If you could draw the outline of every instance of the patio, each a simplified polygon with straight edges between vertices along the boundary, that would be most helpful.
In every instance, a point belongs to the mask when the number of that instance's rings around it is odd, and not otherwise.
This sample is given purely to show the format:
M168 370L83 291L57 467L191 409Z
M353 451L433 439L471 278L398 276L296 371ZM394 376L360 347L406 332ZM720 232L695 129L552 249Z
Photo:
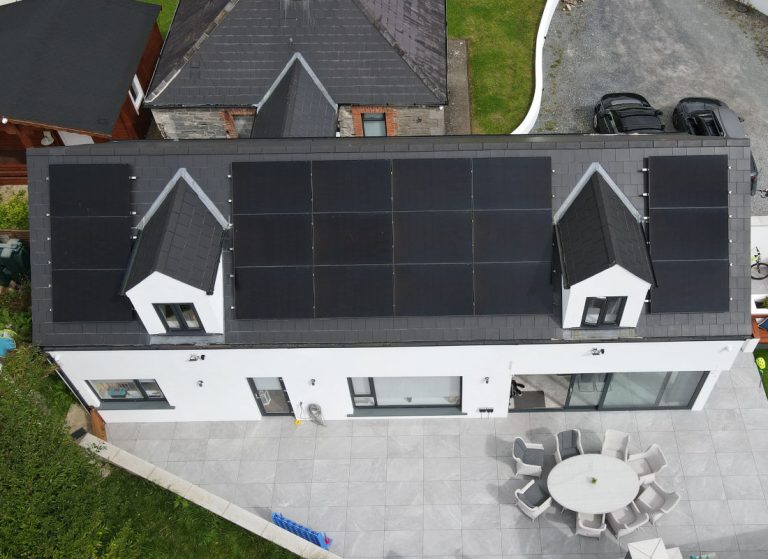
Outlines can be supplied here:
M266 418L259 422L108 424L109 441L266 518L274 510L333 537L332 550L345 557L396 558L466 558L617 559L624 555L610 533L598 540L574 535L574 516L553 508L533 523L516 506L513 493L531 478L514 476L511 454L514 436L546 445L545 474L554 464L554 433L567 428L581 428L585 452L599 452L605 429L617 429L631 433L630 452L638 452L657 442L670 464L657 478L662 487L681 493L683 501L654 527L648 525L621 540L623 549L630 542L661 536L668 547L679 546L684 555L715 551L717 559L764 559L768 551L768 406L750 355L740 354L733 371L723 374L704 411L573 412L517 413L502 419L378 419L332 422L324 429L305 421L297 427L291 418Z

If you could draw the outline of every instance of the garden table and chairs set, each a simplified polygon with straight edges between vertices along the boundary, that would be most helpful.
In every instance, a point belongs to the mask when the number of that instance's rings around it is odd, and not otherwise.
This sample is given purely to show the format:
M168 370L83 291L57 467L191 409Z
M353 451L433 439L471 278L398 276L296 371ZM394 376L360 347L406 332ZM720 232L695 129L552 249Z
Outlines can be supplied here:
M680 502L680 494L663 488L656 480L656 475L668 465L659 445L653 443L645 452L629 455L630 434L614 430L606 430L600 454L584 453L581 442L581 432L577 429L570 429L556 434L555 465L543 481L542 477L545 454L543 445L526 442L522 437L515 438L512 452L517 474L536 477L515 493L518 508L533 521L556 503L564 510L576 512L575 533L582 536L599 538L609 525L617 541L648 523L655 525L659 519L670 512Z

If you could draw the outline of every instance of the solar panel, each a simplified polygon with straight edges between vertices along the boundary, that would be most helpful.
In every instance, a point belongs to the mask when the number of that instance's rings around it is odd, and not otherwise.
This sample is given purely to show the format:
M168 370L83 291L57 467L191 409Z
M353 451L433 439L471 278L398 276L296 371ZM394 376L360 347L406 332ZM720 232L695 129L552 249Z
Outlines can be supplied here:
M232 162L233 200L233 213L238 214L288 213L309 213L312 209L312 197L310 163L305 161L299 162Z
M474 207L478 209L546 209L551 211L551 178L552 174L550 157L523 158L476 158L472 162Z
M309 318L313 318L313 283L311 267L271 267L235 268L235 293L236 297L235 316L239 319Z
M76 217L99 216L128 216L130 197L130 166L126 164L77 164L73 165L49 165L50 193L50 215L60 217L69 216Z
M51 257L53 269L127 269L131 247L131 223L129 217L51 217Z
M689 260L712 259L728 259L728 208L696 208L694 209L657 209L653 210L650 222L651 257L655 260Z
M396 265L395 270L395 315L400 316L426 316L473 315L472 264L420 265Z
M270 215L241 215L236 217L234 229L235 267L267 266L312 265L312 226L310 214L272 214Z
M728 207L728 157L724 155L704 155L702 156L656 156L648 158L649 194L649 208L682 207Z
M393 187L393 206L396 211L412 211L425 210L429 211L471 209L471 161L467 159L404 159L392 161Z
M531 210L521 211L510 210L506 211L476 211L474 223L475 262L502 262L551 261L552 253L552 217L551 210Z
M393 315L393 265L375 265L373 266L315 266L315 296L317 317L369 317Z
M126 297L120 295L125 270L52 270L53 322L109 322L132 321L133 312Z
M660 288L652 290L650 305L651 312L727 312L729 308L729 295L728 286L730 266L727 260L703 260L701 261L666 261L654 262L654 271Z
M454 211L452 212L396 212L394 216L394 226L395 236L394 249L395 263L472 263L472 220L470 211Z
M312 163L312 176L313 208L315 212L345 212L390 211L392 206L391 193L391 165L389 160L344 160L340 161L316 161Z
M553 300L551 279L551 266L549 262L535 262L531 263L513 263L475 264L475 308L478 315L499 314L548 314L552 311Z
M315 214L314 221L315 265L350 264L383 264L392 262L392 234L391 213L354 213L350 214Z

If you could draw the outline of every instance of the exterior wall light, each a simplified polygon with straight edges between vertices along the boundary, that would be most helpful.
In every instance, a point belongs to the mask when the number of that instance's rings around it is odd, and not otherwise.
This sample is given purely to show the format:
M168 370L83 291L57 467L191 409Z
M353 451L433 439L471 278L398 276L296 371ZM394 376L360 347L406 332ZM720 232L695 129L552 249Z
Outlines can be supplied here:
M605 350L601 348L592 348L591 351L591 355L596 356L603 355L605 352Z
M487 376L483 378L483 383L488 384L489 384L489 377Z

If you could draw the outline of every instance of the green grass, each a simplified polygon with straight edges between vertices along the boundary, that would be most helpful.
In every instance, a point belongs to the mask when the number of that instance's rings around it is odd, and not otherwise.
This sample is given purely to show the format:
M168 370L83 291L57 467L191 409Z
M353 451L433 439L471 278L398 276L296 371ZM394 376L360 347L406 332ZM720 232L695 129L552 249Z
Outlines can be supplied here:
M535 38L546 0L448 0L447 8L448 34L450 38L468 39L469 59L470 97L472 109L472 132L480 134L508 134L521 122L528 110L534 92L534 72Z
M161 6L161 11L158 16L157 23L160 31L164 38L166 37L174 15L179 0L141 0L142 2L159 5Z
M766 398L768 398L768 365L764 368L757 367L762 378L763 386L764 390L766 394ZM764 349L759 349L754 351L754 354L756 361L758 357L763 357L768 364L768 350Z

